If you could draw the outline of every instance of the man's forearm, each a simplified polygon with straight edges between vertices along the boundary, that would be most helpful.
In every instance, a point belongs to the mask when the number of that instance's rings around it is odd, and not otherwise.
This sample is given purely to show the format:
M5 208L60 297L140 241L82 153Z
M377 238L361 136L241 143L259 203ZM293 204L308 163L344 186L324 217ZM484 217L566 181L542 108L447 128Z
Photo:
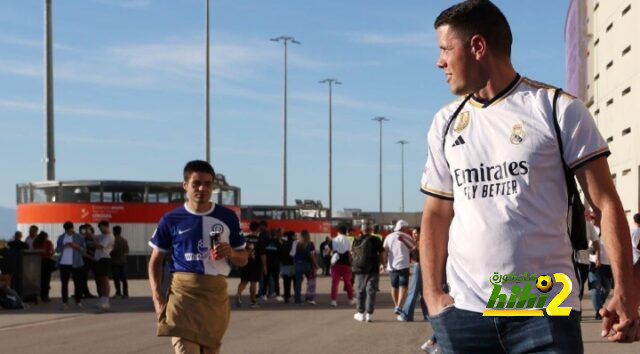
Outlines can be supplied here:
M633 278L632 258L630 236L622 207L619 203L611 202L604 205L601 209L602 217L601 224L603 239L613 274L615 286L614 292L627 292L629 289L633 291L633 287L629 280Z
M162 277L163 269L163 263L161 259L152 259L149 264L148 270L149 276L149 281L152 294L153 297L162 297L162 283L163 275Z
M248 262L248 253L244 249L242 250L232 250L229 259L232 264L236 266L241 267L245 266Z
M447 250L448 242L448 229L450 221L440 220L436 215L425 215L422 221L421 228L422 232L419 243L420 260L420 264L423 280L423 286L426 293L436 293L442 291L442 285L444 281L443 276L445 272L445 267L448 254Z

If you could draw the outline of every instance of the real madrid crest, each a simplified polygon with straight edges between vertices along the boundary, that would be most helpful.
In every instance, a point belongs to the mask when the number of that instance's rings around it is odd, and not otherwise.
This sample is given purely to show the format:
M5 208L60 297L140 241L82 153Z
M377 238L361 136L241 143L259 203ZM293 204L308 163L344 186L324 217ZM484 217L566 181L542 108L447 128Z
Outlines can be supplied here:
M515 123L512 128L511 137L510 135L510 140L512 144L517 145L523 142L525 135L523 124L519 122L520 123Z
M456 125L454 126L454 130L456 133L460 133L468 126L470 119L469 111L464 111L466 112L461 112L456 119Z

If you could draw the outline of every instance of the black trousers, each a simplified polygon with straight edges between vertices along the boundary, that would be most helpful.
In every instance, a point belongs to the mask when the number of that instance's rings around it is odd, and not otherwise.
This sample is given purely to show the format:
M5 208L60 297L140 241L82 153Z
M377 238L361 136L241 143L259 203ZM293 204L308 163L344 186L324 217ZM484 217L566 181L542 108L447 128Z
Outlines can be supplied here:
M85 263L83 267L78 268L80 272L80 293L82 297L88 297L92 295L88 287L89 271L92 267L92 261L85 258L84 259Z
M68 299L68 284L70 277L73 279L74 287L74 298L76 303L80 303L82 295L81 290L81 278L82 268L74 268L69 265L60 265L60 273L61 287L62 299L63 303L67 303Z
M55 261L48 259L43 259L41 263L41 276L40 293L40 297L42 301L49 301L50 297L49 296L51 276L55 266Z
M112 274L113 278L114 286L116 290L116 296L123 296L128 297L128 284L127 277L125 269L127 265L120 265L112 264ZM122 289L120 288L122 284Z

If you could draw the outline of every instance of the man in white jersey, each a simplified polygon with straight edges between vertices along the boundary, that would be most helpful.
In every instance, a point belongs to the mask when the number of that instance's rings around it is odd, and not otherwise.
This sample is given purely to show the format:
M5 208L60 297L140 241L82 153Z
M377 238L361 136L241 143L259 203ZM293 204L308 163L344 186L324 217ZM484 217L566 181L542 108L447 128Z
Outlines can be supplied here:
M425 297L438 342L445 352L524 352L553 351L581 352L580 307L577 285L561 304L574 309L564 316L487 317L482 314L489 308L513 308L518 298L517 308L546 308L549 301L557 296L565 285L561 283L537 292L534 276L563 273L576 285L572 246L567 233L567 188L562 159L577 177L590 203L601 218L616 285L612 299L606 307L616 322L609 339L613 341L636 341L638 324L637 301L631 281L632 268L629 236L622 207L612 182L606 158L609 152L584 104L565 93L557 98L557 118L560 134L556 137L553 112L555 89L519 76L511 64L510 56L512 37L508 22L499 9L488 0L469 0L453 6L441 13L434 23L441 52L436 65L443 70L453 93L462 97L441 109L434 117L428 136L429 151L420 189L428 195L423 208L420 248ZM444 293L445 270L450 293ZM517 285L513 275L522 276ZM523 299L518 299L521 290Z
M211 202L215 173L210 164L204 161L196 160L186 164L183 171L184 180L183 185L187 195L187 203L165 214L160 221L149 243L153 249L149 264L150 287L158 321L157 336L170 336L176 353L219 353L223 336L230 320L230 310L225 277L231 272L229 262L238 267L246 266L248 258L244 238L240 233L239 220L235 212L225 207ZM172 263L170 270L173 274L168 298L162 291L163 259L171 251Z

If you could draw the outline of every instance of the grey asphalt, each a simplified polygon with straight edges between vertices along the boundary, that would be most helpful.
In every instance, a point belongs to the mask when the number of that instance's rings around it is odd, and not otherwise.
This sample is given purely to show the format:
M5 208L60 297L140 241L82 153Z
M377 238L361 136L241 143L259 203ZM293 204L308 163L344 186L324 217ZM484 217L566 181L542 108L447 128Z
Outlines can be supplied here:
M421 353L419 347L432 333L428 323L422 322L400 323L392 313L388 277L382 277L376 312L372 324L353 321L354 308L348 304L344 291L340 293L337 308L329 307L330 278L320 277L318 281L318 305L285 304L270 300L256 309L248 309L248 296L243 296L244 307L232 310L231 322L223 343L222 353ZM0 353L62 353L66 354L83 353L97 354L104 353L173 353L168 339L155 337L155 321L147 280L130 281L130 299L112 299L112 312L104 314L94 313L90 306L96 301L86 300L87 309L77 309L72 305L68 311L60 311L59 285L57 281L52 282L53 303L35 305L25 311L0 311ZM640 343L628 344L609 343L599 337L599 322L593 319L594 313L588 295L583 302L582 332L586 353L640 353ZM234 294L238 279L229 279L229 292ZM421 319L419 307L415 316Z

